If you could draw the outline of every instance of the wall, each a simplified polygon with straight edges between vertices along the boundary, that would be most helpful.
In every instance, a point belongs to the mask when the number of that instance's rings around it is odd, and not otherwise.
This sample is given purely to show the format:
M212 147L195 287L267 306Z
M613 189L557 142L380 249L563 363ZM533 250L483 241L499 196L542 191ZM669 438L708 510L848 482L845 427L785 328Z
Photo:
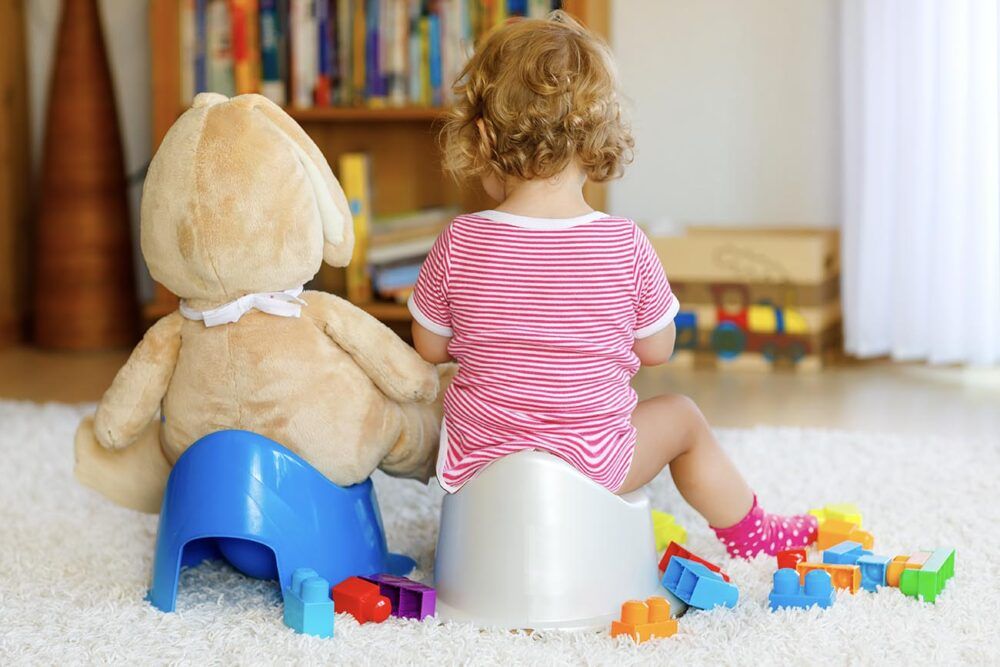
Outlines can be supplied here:
M624 179L610 186L610 209L643 222L666 225L667 221L709 224L791 223L828 226L838 221L839 135L838 0L619 0L612 3L611 34L637 142L637 158Z
M130 180L130 201L137 272L143 299L151 295L152 285L138 251L138 209L143 175L151 153L151 130L148 22L148 0L99 0L105 40L115 87L119 124L122 134L126 173ZM61 0L29 0L27 4L27 30L33 173L38 174L42 152L45 119Z

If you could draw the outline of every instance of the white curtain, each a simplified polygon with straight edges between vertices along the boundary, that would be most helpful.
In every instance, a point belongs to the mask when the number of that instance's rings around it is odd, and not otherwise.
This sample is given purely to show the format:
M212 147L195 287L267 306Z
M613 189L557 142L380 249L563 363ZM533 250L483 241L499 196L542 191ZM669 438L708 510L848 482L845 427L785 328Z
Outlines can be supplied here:
M843 209L843 299L846 349L862 357L887 355L900 360L926 360L933 363L997 364L1000 360L1000 107L1000 56L998 0L842 0Z

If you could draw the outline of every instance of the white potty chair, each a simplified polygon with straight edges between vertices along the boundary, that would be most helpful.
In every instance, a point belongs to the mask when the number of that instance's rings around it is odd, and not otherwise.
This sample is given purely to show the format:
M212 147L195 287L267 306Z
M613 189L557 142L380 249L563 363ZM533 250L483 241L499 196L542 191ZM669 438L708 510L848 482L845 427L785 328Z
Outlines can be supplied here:
M622 496L614 495L554 455L526 450L492 463L456 493L444 497L435 567L438 617L445 619L508 629L586 629L604 627L619 616L623 601L658 595L669 598L673 616L680 615L687 607L660 585L650 508L646 493L639 491Z

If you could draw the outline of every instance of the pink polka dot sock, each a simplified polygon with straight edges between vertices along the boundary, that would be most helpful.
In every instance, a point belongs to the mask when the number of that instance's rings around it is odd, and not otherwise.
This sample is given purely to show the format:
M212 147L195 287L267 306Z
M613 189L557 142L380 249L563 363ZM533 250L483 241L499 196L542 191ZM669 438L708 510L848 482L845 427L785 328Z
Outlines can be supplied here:
M755 494L752 507L746 516L733 526L726 528L713 528L719 540L723 542L730 556L749 559L762 552L772 555L786 549L804 547L816 541L818 522L816 517L808 514L789 516L783 516L768 514L759 506Z

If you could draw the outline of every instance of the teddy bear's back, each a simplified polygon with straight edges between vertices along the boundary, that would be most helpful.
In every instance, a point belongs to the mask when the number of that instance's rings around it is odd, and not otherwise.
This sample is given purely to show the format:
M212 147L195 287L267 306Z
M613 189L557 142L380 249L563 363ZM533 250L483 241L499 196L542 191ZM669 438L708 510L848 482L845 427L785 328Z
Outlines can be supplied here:
M327 337L309 317L283 318L252 311L236 323L207 328L199 321L185 321L182 328L179 358L163 403L164 424L161 441L171 462L200 437L222 429L241 429L264 435L298 453L334 482L343 485L360 482L375 468L399 435L402 419L398 405L388 400L347 354Z

